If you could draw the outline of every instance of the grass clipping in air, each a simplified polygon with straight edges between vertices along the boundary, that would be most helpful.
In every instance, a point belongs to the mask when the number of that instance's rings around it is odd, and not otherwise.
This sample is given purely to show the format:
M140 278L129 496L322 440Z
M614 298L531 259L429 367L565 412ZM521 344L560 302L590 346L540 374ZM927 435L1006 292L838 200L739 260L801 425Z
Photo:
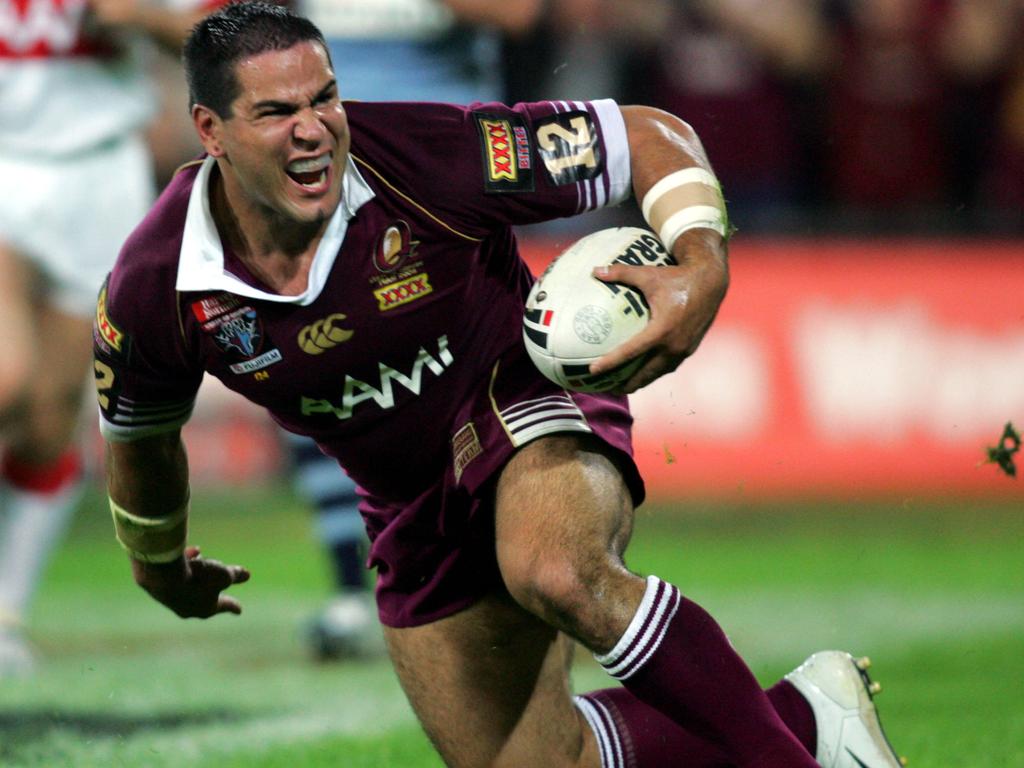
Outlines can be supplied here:
M1021 439L1020 435L1011 422L1007 422L1001 437L997 445L986 447L987 456L986 463L996 463L1004 473L1011 477L1016 477L1016 468L1013 456L1021 449Z

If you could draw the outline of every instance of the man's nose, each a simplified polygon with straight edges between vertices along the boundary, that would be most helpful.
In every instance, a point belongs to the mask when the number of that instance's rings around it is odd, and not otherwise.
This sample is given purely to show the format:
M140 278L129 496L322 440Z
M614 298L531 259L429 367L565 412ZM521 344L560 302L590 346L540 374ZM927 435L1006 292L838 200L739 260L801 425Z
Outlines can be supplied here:
M312 108L305 108L297 113L293 133L294 138L298 141L317 144L322 141L327 133L326 126L317 111Z

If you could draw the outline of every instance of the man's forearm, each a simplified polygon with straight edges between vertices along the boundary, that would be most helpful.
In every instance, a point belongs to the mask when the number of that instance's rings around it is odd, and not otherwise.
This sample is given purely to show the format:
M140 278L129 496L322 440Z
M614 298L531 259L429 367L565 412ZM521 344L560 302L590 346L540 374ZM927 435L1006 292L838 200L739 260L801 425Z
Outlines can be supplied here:
M178 433L174 432L126 443L109 443L107 449L107 480L110 503L117 538L135 562L167 563L178 559L184 550L188 515L188 474L186 454Z
M146 517L159 517L179 508L188 497L188 470L187 455L177 431L128 442L108 442L106 453L107 485L109 496L134 514Z

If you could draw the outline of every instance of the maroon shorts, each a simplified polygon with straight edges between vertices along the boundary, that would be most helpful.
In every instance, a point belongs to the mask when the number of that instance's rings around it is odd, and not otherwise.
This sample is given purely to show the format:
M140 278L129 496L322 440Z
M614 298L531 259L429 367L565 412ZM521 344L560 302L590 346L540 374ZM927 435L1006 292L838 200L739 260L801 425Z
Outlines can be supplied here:
M465 609L502 584L495 553L493 490L501 469L518 448L541 436L562 433L590 434L599 438L620 454L619 464L636 505L643 501L644 486L632 458L631 418L625 397L569 393L542 377L520 347L506 353L458 413L449 433L451 450L443 477L413 501L394 506L369 497L360 505L371 541L369 564L378 570L377 601L381 623L395 628L424 625Z

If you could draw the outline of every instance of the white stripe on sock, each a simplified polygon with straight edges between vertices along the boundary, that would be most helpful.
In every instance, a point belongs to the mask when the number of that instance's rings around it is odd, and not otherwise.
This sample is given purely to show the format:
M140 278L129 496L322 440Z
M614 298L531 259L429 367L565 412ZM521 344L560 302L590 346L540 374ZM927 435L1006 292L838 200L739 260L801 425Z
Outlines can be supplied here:
M612 735L607 727L603 718L596 708L596 703L582 696L575 696L573 700L575 705L581 712L594 734L597 741L601 763L601 768L623 768L622 763L615 763L615 752L611 744ZM616 741L618 734L614 734Z
M594 658L602 665L609 674L618 679L625 679L635 673L660 646L668 626L678 607L679 595L676 588L652 575L648 577L644 596L626 631L612 650L606 655L595 654Z
M595 700L591 702L596 710L599 714L606 730L611 744L611 752L613 757L613 761L612 765L616 768L625 768L625 758L620 737L611 714L605 706L598 701Z

